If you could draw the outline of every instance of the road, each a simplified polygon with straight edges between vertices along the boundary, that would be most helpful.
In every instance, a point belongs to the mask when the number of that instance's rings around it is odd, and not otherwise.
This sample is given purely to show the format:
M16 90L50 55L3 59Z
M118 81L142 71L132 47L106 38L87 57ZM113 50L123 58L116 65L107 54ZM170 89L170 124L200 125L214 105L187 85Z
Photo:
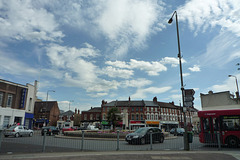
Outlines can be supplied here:
M163 150L176 151L183 150L183 136L173 137L167 139L162 143L154 143L151 148L151 144L139 145L130 145L123 140L119 140L119 149L117 145L117 140L101 139L84 139L83 144L81 138L75 138L71 139L67 138L57 138L53 136L46 136L46 141L45 139L46 145L45 152L52 152L75 151L115 151L118 149L122 151L127 151L131 150L135 151L158 150ZM43 136L41 136L39 132L35 132L33 137L21 137L17 138L13 137L7 137L9 138L3 137L2 140L2 146L1 153L13 152L14 153L42 152L43 148ZM190 150L211 150L215 151L218 150L218 146L208 146L200 143L197 136L194 136L193 141L190 145ZM222 148L226 150L229 148ZM237 147L236 150L240 150ZM230 150L235 150L234 148Z

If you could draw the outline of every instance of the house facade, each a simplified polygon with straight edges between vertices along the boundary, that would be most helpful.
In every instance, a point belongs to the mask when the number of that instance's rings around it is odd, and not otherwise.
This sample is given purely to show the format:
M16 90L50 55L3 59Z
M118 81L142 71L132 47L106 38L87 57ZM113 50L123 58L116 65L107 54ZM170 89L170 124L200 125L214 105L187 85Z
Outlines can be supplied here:
M37 82L36 80L34 85L29 84L25 85L24 85L12 82L6 80L0 79L0 128L5 128L10 125L17 124L15 123L24 125L28 128L32 128L33 115L34 105L36 97L37 89Z
M39 102L35 102L34 115L34 127L37 128L42 128L44 126L56 126L59 118L60 112L57 101L37 101Z
M90 107L92 108L87 111L82 111L81 114L81 126L83 127L87 127L89 125L94 125L98 128L100 127L101 119L101 107Z
M233 94L229 94L231 93L229 91L219 92L213 93L213 91L209 91L208 94L200 94L201 100L202 111L203 110L211 110L228 109L240 109L240 103L239 99L235 98Z
M152 101L147 101L143 100L137 101L133 100L129 97L128 101L118 101L118 100L107 103L107 102L103 100L102 103L101 107L102 127L111 125L107 123L107 114L110 109L114 107L117 107L122 117L122 122L118 123L121 128L126 129L134 130L140 127L148 126L151 127L158 127L166 131L168 131L172 128L181 127L183 127L184 123L183 118L182 107L174 105L174 103L173 102L167 103L163 102L159 102L157 101L157 97L154 97ZM186 116L187 121L189 126L191 125L192 117L197 110L193 109L191 111L187 111Z

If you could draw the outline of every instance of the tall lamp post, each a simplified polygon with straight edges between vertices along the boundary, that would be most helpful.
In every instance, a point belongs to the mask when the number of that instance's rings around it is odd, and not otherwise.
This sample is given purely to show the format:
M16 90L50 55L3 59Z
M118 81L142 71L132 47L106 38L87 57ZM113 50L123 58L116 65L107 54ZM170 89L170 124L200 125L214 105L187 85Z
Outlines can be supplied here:
M187 134L186 116L185 112L187 112L184 109L185 109L184 96L184 88L183 81L182 66L181 57L182 59L180 45L179 31L178 24L177 11L174 11L174 12L168 22L170 25L173 21L173 17L175 14L176 20L176 25L177 33L178 49L178 54L180 69L180 74L181 84L182 98L183 108L184 123L184 130L185 128L184 137L184 150L189 150L189 146Z
M237 91L236 93L237 99L237 103L239 99L239 91L238 84L237 77L233 75L228 75L228 77L234 77L236 82Z
M74 100L70 100L69 103L69 109L70 111L70 106L71 102L74 102Z
M46 113L47 109L48 105L47 107L48 97L48 93L51 92L56 92L53 90L48 90L47 92L46 103L45 116L46 119L47 117ZM46 121L45 120L44 125L46 125Z

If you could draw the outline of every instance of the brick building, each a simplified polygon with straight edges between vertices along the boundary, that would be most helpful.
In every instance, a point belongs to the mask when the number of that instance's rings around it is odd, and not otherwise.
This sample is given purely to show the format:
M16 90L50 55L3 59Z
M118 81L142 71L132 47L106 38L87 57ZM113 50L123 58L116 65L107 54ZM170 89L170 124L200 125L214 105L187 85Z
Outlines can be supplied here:
M57 101L40 101L35 103L34 114L34 125L36 128L40 128L44 126L56 126L59 118L60 112Z
M132 130L145 126L159 127L165 130L165 131L169 131L171 128L180 127L182 126L183 122L183 118L180 106L176 106L173 102L167 103L163 102L159 102L157 101L157 97L154 97L152 101L138 100L140 101L134 101L129 97L128 101L118 101L118 100L107 103L107 102L103 100L102 102L101 109L102 124L103 128L109 126L108 122L107 121L107 114L109 110L113 107L118 107L122 117L122 122L119 122L119 127L121 127L124 129L128 129ZM191 123L191 116L194 114L191 112L186 113L188 121L189 122Z
M91 109L87 111L82 111L81 114L81 126L86 127L89 125L94 125L98 128L100 127L101 119L101 107L91 107Z

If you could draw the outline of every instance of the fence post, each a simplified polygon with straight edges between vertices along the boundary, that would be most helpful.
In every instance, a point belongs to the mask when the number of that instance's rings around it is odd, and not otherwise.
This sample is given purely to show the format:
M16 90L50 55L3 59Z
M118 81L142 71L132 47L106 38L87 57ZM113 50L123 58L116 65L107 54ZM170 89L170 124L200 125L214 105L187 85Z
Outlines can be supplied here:
M45 142L47 129L44 129L43 143L42 153L43 152L45 152L46 143Z
M150 131L150 150L152 150L152 133L154 132Z
M116 149L118 152L119 148L119 130L117 130L117 149Z
M217 136L218 146L218 150L221 150L221 146L220 137L220 133L221 132L217 131Z
M83 150L84 144L83 146L84 142L84 130L82 130L82 141L81 148L82 152Z

